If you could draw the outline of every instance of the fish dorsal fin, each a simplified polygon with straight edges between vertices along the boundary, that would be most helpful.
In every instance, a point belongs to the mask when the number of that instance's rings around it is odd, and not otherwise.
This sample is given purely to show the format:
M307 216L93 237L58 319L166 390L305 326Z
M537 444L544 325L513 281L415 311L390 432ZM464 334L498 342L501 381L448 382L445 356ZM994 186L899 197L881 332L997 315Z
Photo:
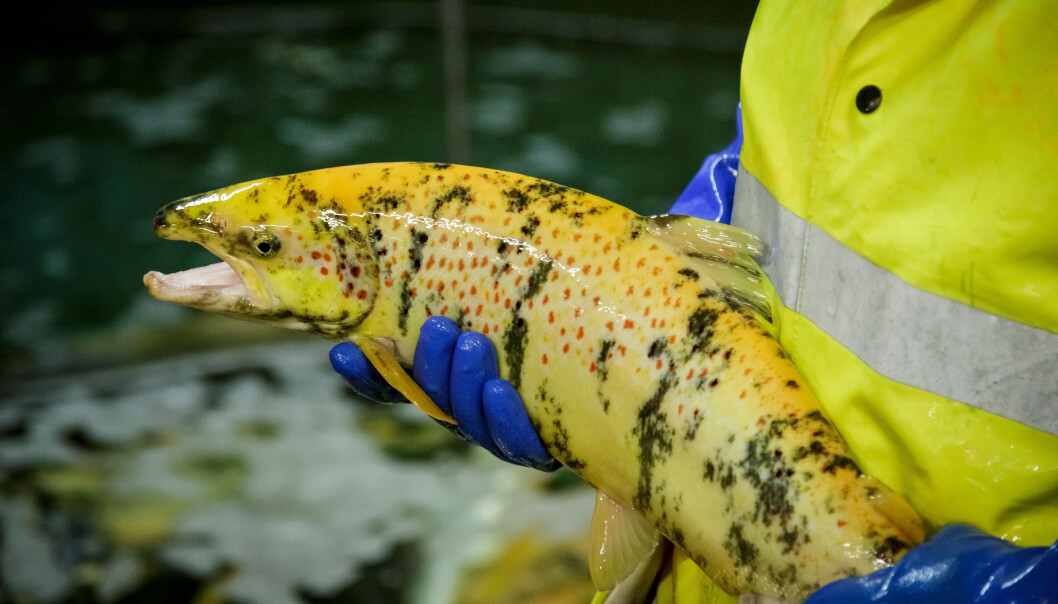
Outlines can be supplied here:
M772 315L764 276L754 258L762 256L764 249L762 242L754 235L737 227L694 217L678 215L659 215L648 218L650 232L667 243L701 273L714 280L729 301L735 302L770 320Z
M590 573L595 587L600 591L610 590L627 577L658 548L661 538L660 533L644 518L636 512L619 504L602 492L598 490L590 531L590 550L589 555Z
M454 420L442 411L411 377L407 373L397 359L392 344L371 337L362 336L354 337L353 341L387 382L418 408L431 417L445 422L455 424Z

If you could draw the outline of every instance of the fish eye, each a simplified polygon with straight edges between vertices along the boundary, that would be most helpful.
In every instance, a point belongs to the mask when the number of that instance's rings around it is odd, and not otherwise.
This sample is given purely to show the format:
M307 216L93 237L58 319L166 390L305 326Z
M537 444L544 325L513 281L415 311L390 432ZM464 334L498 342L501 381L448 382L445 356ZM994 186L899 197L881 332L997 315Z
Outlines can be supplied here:
M253 241L251 246L255 254L262 258L269 258L273 257L278 253L280 246L279 238L270 232L265 232L258 235Z

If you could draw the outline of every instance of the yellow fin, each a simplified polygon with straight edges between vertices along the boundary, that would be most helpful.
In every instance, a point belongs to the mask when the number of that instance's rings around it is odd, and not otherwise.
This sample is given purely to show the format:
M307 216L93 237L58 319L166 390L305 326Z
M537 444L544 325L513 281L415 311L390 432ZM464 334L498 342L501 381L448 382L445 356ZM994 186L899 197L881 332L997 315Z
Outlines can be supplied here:
M396 389L406 398L427 415L441 421L454 424L454 420L442 411L407 373L397 360L392 346L369 337L358 337L353 340L375 368L390 385Z
M765 279L754 258L764 254L764 246L756 236L739 228L716 222L683 215L661 215L650 217L648 230L670 245L697 269L717 283L724 291L730 300L743 305L770 321L772 316Z
M597 590L604 591L613 589L631 574L658 549L661 538L660 533L638 513L619 504L599 490L591 523L589 561L591 577Z

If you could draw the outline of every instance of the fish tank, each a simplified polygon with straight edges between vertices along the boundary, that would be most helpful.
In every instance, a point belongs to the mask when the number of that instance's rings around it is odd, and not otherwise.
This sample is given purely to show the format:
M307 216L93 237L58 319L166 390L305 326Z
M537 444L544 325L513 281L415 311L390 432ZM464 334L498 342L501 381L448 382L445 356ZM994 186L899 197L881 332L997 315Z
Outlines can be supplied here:
M568 470L545 473L504 463L469 445L409 405L382 405L359 398L329 367L327 340L158 302L147 294L141 280L147 270L176 271L213 261L200 246L159 240L150 228L155 210L172 200L254 178L357 163L412 161L463 163L533 175L592 193L646 214L666 213L709 153L725 148L735 134L740 58L756 3L641 2L411 1L331 3L83 3L76 8L30 7L4 57L7 92L2 99L2 321L0 389L0 601L24 603L361 603L589 602L594 592L587 568L588 527L595 493Z

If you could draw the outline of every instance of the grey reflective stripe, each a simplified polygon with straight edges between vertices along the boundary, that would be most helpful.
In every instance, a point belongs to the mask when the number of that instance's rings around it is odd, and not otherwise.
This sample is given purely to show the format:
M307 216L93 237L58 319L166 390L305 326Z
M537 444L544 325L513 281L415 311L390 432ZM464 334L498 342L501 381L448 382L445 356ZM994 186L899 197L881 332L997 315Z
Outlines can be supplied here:
M760 262L786 306L805 316L876 371L892 379L977 407L1058 435L1058 334L997 316L913 286L849 248L781 205L761 183L740 165L737 181L732 223L758 235L768 248Z

